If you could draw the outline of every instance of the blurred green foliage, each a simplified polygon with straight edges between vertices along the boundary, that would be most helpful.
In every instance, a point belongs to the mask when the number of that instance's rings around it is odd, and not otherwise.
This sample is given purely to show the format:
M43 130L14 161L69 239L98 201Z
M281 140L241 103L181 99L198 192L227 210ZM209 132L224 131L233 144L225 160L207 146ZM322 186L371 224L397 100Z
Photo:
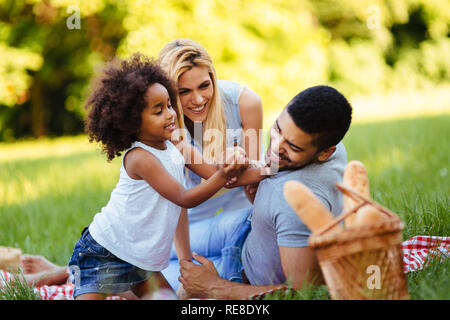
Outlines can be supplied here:
M97 67L117 55L124 58L137 51L156 57L162 46L174 38L187 37L198 41L208 50L214 61L219 78L233 80L246 84L261 96L265 110L278 109L303 88L318 84L333 85L346 95L367 95L405 89L416 90L450 82L450 2L435 0L344 0L340 1L322 0L248 0L244 1L232 0L140 0L132 1L110 0L0 0L0 140L10 141L22 137L54 136L80 133L83 129L83 105L89 82Z

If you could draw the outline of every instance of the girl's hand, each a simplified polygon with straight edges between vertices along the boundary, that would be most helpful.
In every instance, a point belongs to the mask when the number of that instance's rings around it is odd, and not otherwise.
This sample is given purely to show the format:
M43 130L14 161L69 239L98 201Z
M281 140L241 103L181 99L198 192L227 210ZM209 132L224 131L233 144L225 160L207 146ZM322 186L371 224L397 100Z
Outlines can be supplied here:
M249 161L247 157L243 154L238 151L236 151L227 158L224 165L220 169L222 172L227 178L227 180L229 180L241 174L242 171L249 167Z
M234 178L229 179L226 183L224 187L227 188L233 188L233 184L237 182L238 178L236 177L232 177Z
M244 149L238 146L234 146L236 147L229 147L223 152L222 157L222 163L225 164L231 164L232 161L238 157L242 155L244 157L248 159L247 155Z

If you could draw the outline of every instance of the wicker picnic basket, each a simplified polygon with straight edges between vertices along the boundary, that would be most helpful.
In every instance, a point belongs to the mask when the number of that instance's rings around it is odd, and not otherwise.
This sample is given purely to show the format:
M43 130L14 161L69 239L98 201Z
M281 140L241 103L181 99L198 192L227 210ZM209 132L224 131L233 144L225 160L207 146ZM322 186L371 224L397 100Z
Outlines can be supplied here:
M338 189L346 195L359 200L359 205L338 217L331 223L312 235L309 240L310 247L315 248L323 275L331 296L334 299L369 300L369 299L386 300L409 299L406 278L403 272L402 251L401 247L402 239L401 231L404 225L398 216L373 201L342 185L337 185ZM332 228L363 206L374 206L379 210L386 214L389 218L374 224L361 226L353 226L337 231Z

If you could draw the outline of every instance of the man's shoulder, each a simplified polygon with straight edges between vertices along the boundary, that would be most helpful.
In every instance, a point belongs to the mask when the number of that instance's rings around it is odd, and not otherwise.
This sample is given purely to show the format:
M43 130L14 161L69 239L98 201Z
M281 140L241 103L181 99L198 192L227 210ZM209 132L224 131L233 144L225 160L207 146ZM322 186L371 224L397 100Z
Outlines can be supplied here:
M314 175L306 174L305 175L305 171L300 171L303 169L300 169L287 172L281 172L274 176L268 179L264 188L267 194L273 199L284 199L284 194L283 189L286 182L293 180L299 182L303 184L307 187L314 193L321 196L326 198L326 185L321 185L320 179L314 179Z
M341 141L336 147L335 152L331 155L329 159L323 162L310 164L297 170L293 170L291 177L300 181L305 180L305 182L309 182L318 184L323 185L327 185L330 183L334 184L342 178L345 167L347 163L347 155L344 144Z

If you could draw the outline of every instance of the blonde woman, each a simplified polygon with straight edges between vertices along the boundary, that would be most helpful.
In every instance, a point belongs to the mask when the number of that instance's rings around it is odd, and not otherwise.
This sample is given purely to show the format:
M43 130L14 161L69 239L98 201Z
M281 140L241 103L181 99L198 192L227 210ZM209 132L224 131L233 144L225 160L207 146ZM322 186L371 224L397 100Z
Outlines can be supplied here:
M259 132L262 127L262 104L258 95L246 87L235 82L224 80L218 80L211 58L205 49L195 41L188 39L175 39L164 46L159 55L159 61L178 86L179 103L182 107L183 116L180 120L180 127L184 127L189 133L192 143L202 152L205 158L217 163L224 148L236 145L242 146L251 160L258 160L260 152L260 141ZM189 211L189 218L191 222L214 216L219 209L227 210L250 205L240 187L221 194L210 202ZM190 172L187 176L188 181L192 186L201 182L201 178ZM232 204L228 201L232 199Z
M229 80L219 80L208 52L198 43L189 39L176 39L164 45L159 55L159 62L177 85L179 103L182 115L179 120L179 126L187 131L187 139L211 161L217 163L222 152L226 147L241 146L251 160L257 161L261 152L260 139L260 130L262 126L262 105L259 96L244 85ZM213 260L224 278L232 278L240 281L239 263L235 258L240 258L240 246L249 229L248 218L251 211L253 194L251 188L224 189L215 196L197 207L188 210L190 229L191 248L198 253L202 253ZM174 262L164 274L174 288L178 287L178 264ZM190 171L185 174L187 187L191 188L202 182L200 177ZM175 251L172 258L176 258Z

